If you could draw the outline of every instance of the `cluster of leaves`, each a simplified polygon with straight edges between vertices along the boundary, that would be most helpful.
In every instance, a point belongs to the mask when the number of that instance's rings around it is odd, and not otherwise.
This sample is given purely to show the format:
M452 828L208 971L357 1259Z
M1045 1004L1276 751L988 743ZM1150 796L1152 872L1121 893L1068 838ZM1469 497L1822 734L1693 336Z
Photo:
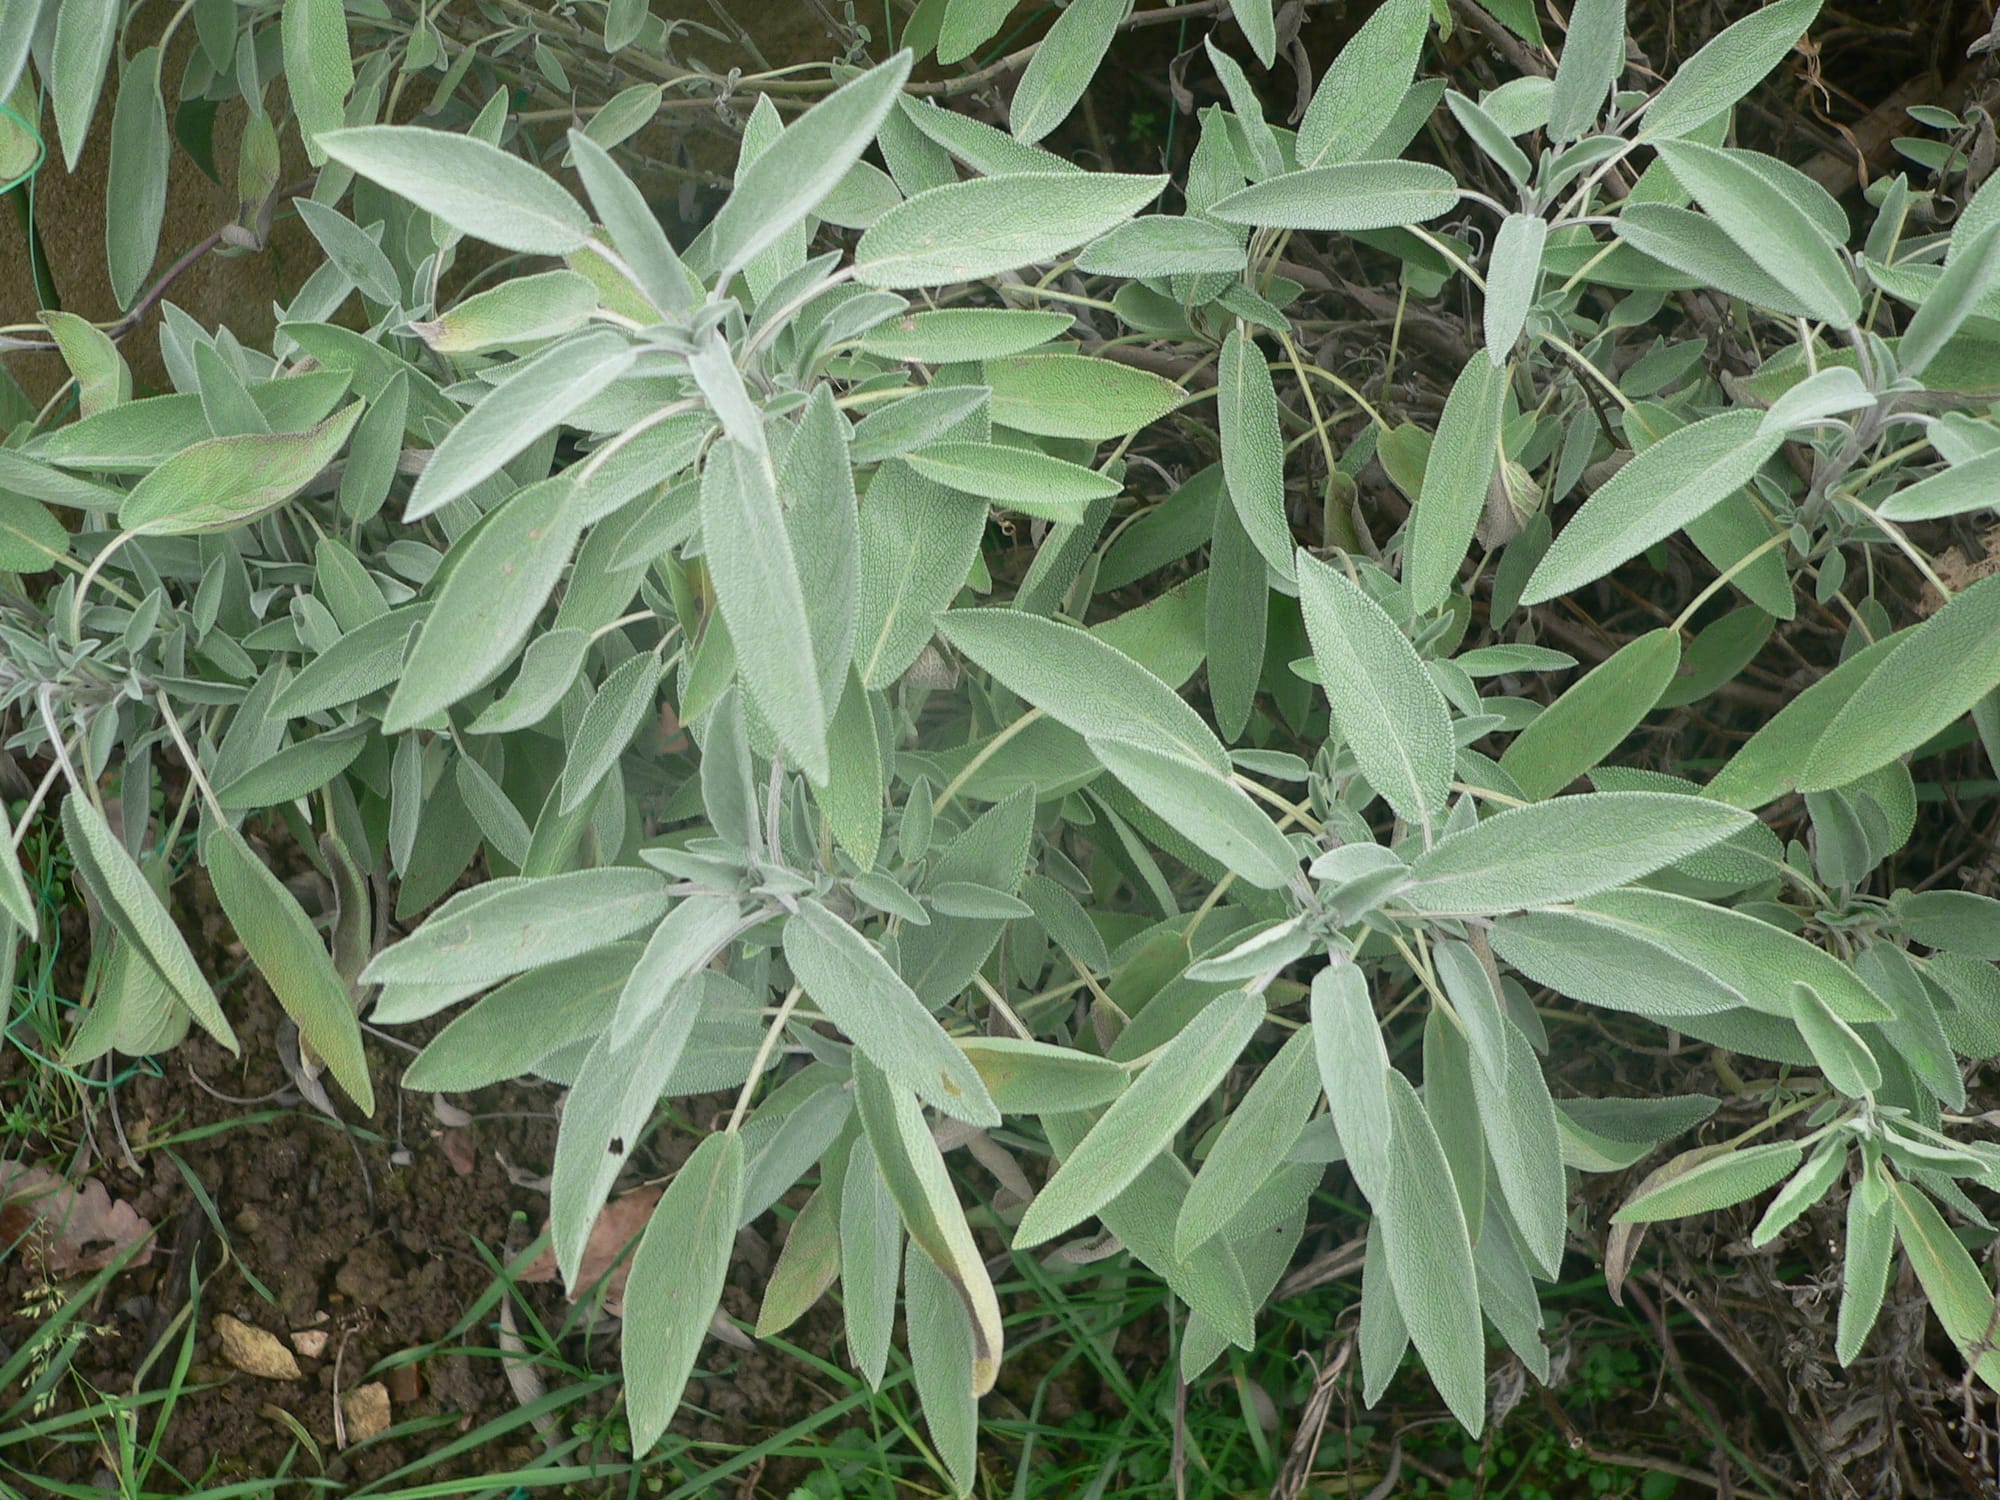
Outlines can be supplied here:
M1038 145L1077 105L1131 5L1074 0L1021 76L1010 134L906 91L916 51L964 56L1010 6L925 0L888 61L846 69L794 119L759 98L726 204L678 249L634 180L586 129L540 145L499 93L460 130L384 124L386 66L356 75L339 6L292 0L232 48L241 90L282 69L316 175L294 206L326 253L261 352L160 304L169 393L139 398L106 330L52 314L80 401L75 420L15 420L0 457L0 683L18 752L43 755L79 881L106 917L70 1059L162 1051L195 1025L235 1047L226 1013L169 914L168 852L190 824L220 903L319 1065L363 1111L375 1104L356 1008L388 1027L464 1006L405 1071L405 1087L452 1092L527 1073L568 1086L551 1190L555 1260L573 1284L596 1216L666 1097L737 1092L660 1197L625 1289L627 1403L642 1448L672 1419L720 1295L736 1230L812 1181L766 1290L760 1329L782 1330L838 1283L852 1363L880 1381L900 1295L923 1415L954 1484L971 1485L976 1405L1004 1358L990 1246L1037 1247L1095 1221L1185 1302L1184 1372L1248 1343L1333 1162L1372 1205L1358 1340L1370 1400L1413 1346L1467 1430L1485 1419L1486 1326L1536 1375L1548 1372L1536 1291L1572 1245L1571 1174L1624 1172L1713 1113L1714 1098L1553 1098L1544 1019L1572 1003L1633 1015L1763 1070L1768 1119L1653 1170L1617 1215L1624 1226L1713 1210L1776 1188L1760 1242L1851 1181L1839 1356L1860 1352L1900 1243L1948 1333L1996 1386L1992 1292L1966 1247L1993 1229L1963 1184L2000 1188L2000 1150L1965 1130L1962 1062L2000 1051L2000 902L1960 889L1882 890L1880 872L1916 825L1915 762L1975 736L2000 759L2000 578L1953 591L1906 528L1989 508L2000 463L2000 186L1973 195L1948 234L1911 233L1919 187L1889 179L1859 249L1840 204L1793 167L1730 143L1732 110L1808 28L1819 0L1780 0L1728 28L1654 92L1626 90L1623 0L1579 0L1557 68L1472 98L1418 75L1434 14L1426 0L1387 0L1332 63L1294 133L1269 123L1227 51L1173 214L1164 177L1085 171ZM1300 350L1283 250L1295 236L1353 241L1424 299L1460 283L1481 295L1479 335L1433 426L1391 421ZM1806 595L1849 619L1836 656L1703 782L1616 759L1648 715L1723 693ZM1669 557L1709 575L1679 613L1539 701L1525 692L1578 661L1541 643L1545 609ZM1695 341L1633 350L1681 293L1718 293L1762 360L1724 385ZM74 159L73 18L117 8L61 0L45 57L33 5L6 7L0 76L32 50ZM316 923L240 830L280 824L336 895ZM1475 182L1404 154L1442 108L1483 157ZM964 1146L1024 1189L967 1212L944 1155ZM0 946L37 924L8 830L0 827ZM1374 463L1410 506L1362 505L1354 477ZM1895 577L1935 589L1927 617L1898 626ZM1296 476L1324 453L1324 505L1301 520ZM455 279L466 237L515 257ZM1268 54L1270 5L1238 2L1244 33ZM154 820L163 762L188 773ZM1120 358L1141 343L1179 377ZM1419 1042L1421 1087L1392 1059Z

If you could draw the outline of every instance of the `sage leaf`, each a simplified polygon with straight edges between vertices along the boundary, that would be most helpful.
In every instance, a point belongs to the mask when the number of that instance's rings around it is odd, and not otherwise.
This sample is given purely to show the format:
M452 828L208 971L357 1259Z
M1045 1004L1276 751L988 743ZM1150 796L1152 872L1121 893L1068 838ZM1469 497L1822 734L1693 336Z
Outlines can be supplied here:
M1536 214L1514 213L1504 220L1495 238L1489 262L1483 316L1483 332L1489 360L1496 365L1504 364L1519 340L1538 291L1548 230L1547 220Z
M1870 1095L1883 1084L1880 1066L1863 1038L1827 1006L1810 984L1799 982L1792 987L1792 1015L1828 1082L1850 1099Z
M1002 609L958 609L939 620L940 631L952 645L1007 688L1070 729L1087 737L1128 740L1141 736L1226 778L1231 770L1226 752L1196 711L1159 678L1099 637L1066 623Z
M1441 606L1455 581L1483 510L1499 459L1500 427L1511 368L1493 358L1474 358L1462 368L1445 403L1424 470L1422 488L1410 524L1406 544L1405 577L1413 609L1423 614Z
M1212 1002L1155 1056L1137 1080L1110 1106L1061 1165L1025 1213L1013 1239L1017 1248L1030 1248L1076 1226L1133 1183L1151 1159L1169 1147L1174 1136L1217 1085L1265 1017L1263 1000L1247 991L1235 991Z
M997 424L1037 436L1098 441L1126 436L1166 415L1187 398L1184 389L1162 376L1105 358L1054 351L986 360L981 375L989 388L992 419Z
M1572 12L1549 104L1548 136L1552 143L1571 143L1589 133L1607 107L1626 63L1626 0L1580 0Z
M1499 761L1526 796L1535 799L1551 797L1597 765L1619 745L1655 707L1674 680L1681 661L1680 633L1669 625L1634 638L1565 691L1513 739Z
M343 125L345 101L355 81L344 8L340 0L283 0L280 29L284 70L289 97L311 164L323 165L326 154L317 141L320 135Z
M1579 794L1503 811L1447 836L1411 863L1411 880L1397 898L1417 911L1485 914L1579 900L1630 882L1732 836L1753 821L1744 813L1703 798L1662 792L1606 792Z
M369 984L494 983L520 972L588 952L656 922L668 908L667 882L650 870L609 867L536 878L493 880L450 899L408 936L378 953L361 976ZM384 1015L378 1005L377 1016L384 1021L420 1019L422 1015Z
M551 1177L550 1220L556 1261L567 1288L576 1292L589 1235L617 1177L657 1110L659 1098L693 1031L702 996L700 985L685 982L655 1010L632 1043L618 1043L605 1031L593 1040L576 1072L573 1093L560 1121Z
M1851 1192L1847 1208L1842 1273L1841 1301L1837 1320L1836 1355L1843 1368L1853 1363L1879 1316L1895 1244L1895 1217L1884 1192L1865 1192L1866 1180Z
M810 648L812 633L804 589L769 466L731 437L712 447L703 474L700 495L703 534L709 568L748 694L794 760L816 784L824 784L828 775L827 727L831 715Z
M325 131L317 135L318 146L333 160L434 214L454 229L505 249L530 254L565 255L581 247L590 236L590 220L569 193L543 172L497 147L470 135L410 126L372 125Z
M1412 82L1432 13L1427 0L1389 0L1374 9L1329 66L1299 123L1295 154L1301 169L1346 163L1362 157L1390 123Z
M1290 1149L1320 1096L1321 1089L1311 1023L1298 1029L1257 1077L1223 1127L1188 1192L1175 1226L1175 1253L1184 1260L1194 1247L1221 1232L1257 1191L1274 1164Z
M1641 121L1641 140L1668 139L1686 135L1731 107L1781 63L1818 14L1823 0L1776 0L1722 30L1682 65L1656 96Z
M53 35L48 56L49 84L65 169L73 174L85 148L87 134L101 92L123 10L119 0L60 0L48 14L53 15Z
M872 1389L881 1388L891 1338L902 1257L902 1230L896 1204L871 1146L864 1142L849 1152L840 1195L839 1245L842 1312L850 1360Z
M254 433L208 439L183 449L147 474L123 499L118 522L129 530L172 535L224 530L244 524L280 506L299 492L334 459L363 412L358 400L304 433Z
M1009 122L1015 138L1033 144L1051 133L1072 112L1105 57L1118 26L1132 10L1132 0L1072 0L1048 31L1022 75L1009 107Z
M39 935L39 923L36 905L26 884L16 850L16 841L4 804L0 804L0 914L13 923L19 934L32 944Z
M636 353L620 334L603 331L586 334L519 363L454 426L432 455L412 489L403 511L405 523L428 516L489 478L616 380L632 363Z
M1801 1147L1790 1142L1781 1141L1723 1151L1720 1155L1709 1155L1715 1148L1702 1148L1675 1159L1646 1180L1658 1184L1636 1194L1613 1215L1613 1224L1646 1223L1716 1211L1756 1196L1792 1173L1803 1159Z
M1915 748L1967 712L2000 681L2000 578L1985 578L1962 591L1882 657L1830 719L1797 775L1798 790L1809 792L1844 786Z
M1925 1194L1914 1185L1890 1179L1889 1196L1899 1239L1936 1316L1983 1383L2000 1390L2000 1355L1988 1346L1995 1299L1993 1290L1966 1249Z
M744 1183L745 1154L741 1134L725 1131L708 1134L676 1174L655 1209L633 1258L624 1298L625 1350L623 1365L634 1454L648 1453L672 1420L721 1297L737 1228Z
M351 992L335 970L328 949L295 898L234 829L222 824L210 832L204 846L211 884L230 924L306 1043L323 1060L343 1089L367 1116L374 1113L374 1097Z
M575 810L609 773L653 707L662 666L654 653L640 653L609 674L585 711L570 744L569 756L563 768L560 809L564 814Z
M1390 1130L1381 1197L1370 1197L1381 1220L1384 1256L1398 1306L1428 1372L1455 1417L1474 1437L1481 1431L1485 1416L1485 1359L1470 1238L1457 1194L1439 1188L1450 1179L1450 1168L1430 1118L1409 1082L1392 1068L1386 1075Z
M1712 219L1769 275L1800 297L1813 317L1844 328L1854 325L1862 305L1852 276L1819 226L1783 193L1773 192L1768 178L1750 163L1752 153L1709 146L1686 140L1660 141L1661 158Z
M1537 604L1577 590L1695 520L1743 487L1783 444L1785 433L1765 431L1759 410L1731 410L1675 430L1639 452L1591 496L1561 532L1532 575L1521 601Z
M61 803L64 838L78 874L120 936L156 970L177 999L203 1028L233 1054L239 1051L235 1035L192 954L156 891L100 813L83 795L74 792Z
M904 461L921 476L1023 513L1063 524L1077 524L1088 501L1116 496L1121 488L1118 482L1095 470L1031 450L989 443L943 442L905 454Z
M935 286L992 276L1051 258L1109 230L1155 199L1167 181L1164 177L1103 173L1049 172L978 178L924 190L886 212L862 236L855 252L855 277L861 284L897 290Z
M1067 330L1073 323L1072 315L1063 311L972 308L956 308L916 312L879 325L861 337L861 347L885 358L931 364L998 359L1032 350Z
M971 1392L977 1396L991 1389L1001 1361L1004 1336L997 1299L940 1152L912 1092L895 1084L863 1055L855 1061L855 1097L865 1136L912 1243L948 1281L968 1314L973 1350L965 1366Z
M1308 231L1353 233L1425 222L1449 212L1459 201L1459 188L1449 172L1427 163L1400 161L1355 161L1282 173L1224 197L1208 209L1211 216L1225 223Z
M976 1071L915 994L872 943L814 899L806 898L784 926L783 945L786 960L808 995L885 1075L944 1113L978 1126L998 1126L1001 1118Z
M1305 623L1335 722L1369 781L1401 818L1428 831L1448 796L1454 760L1449 710L1411 644L1388 615L1346 575L1299 550L1298 581Z
M1232 872L1259 889L1274 890L1285 886L1297 872L1298 856L1281 832L1241 789L1204 763L1155 743L1116 736L1094 736L1087 740L1093 754L1149 809Z
M971 1319L949 1276L912 1239L905 1258L906 1308L913 1380L927 1429L954 1493L961 1498L969 1496L977 1476L977 1407L979 1354Z
M1218 371L1218 412L1224 477L1230 503L1243 529L1267 564L1287 581L1295 577L1294 544L1285 509L1284 448L1273 381L1264 357L1239 324L1225 338Z
M572 511L573 490L567 479L558 477L520 490L487 516L476 533L460 544L453 568L442 585L382 720L382 733L396 735L430 719L494 679L505 669L535 626L537 616L566 566L580 529Z
M166 202L169 144L160 84L161 57L158 46L145 47L125 66L114 108L107 179L107 269L115 299L121 309L129 308L144 286L155 261Z
M789 125L772 143L738 174L734 189L703 235L722 285L806 216L833 189L874 138L909 74L913 58L906 50L843 85Z

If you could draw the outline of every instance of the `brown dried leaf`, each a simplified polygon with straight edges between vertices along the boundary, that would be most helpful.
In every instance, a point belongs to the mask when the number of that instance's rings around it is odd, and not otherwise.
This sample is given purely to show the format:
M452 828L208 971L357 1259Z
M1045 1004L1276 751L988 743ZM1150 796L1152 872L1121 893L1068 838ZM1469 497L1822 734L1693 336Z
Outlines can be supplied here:
M477 1163L477 1151L471 1132L465 1129L453 1128L440 1132L439 1143L449 1163L458 1176L467 1177L474 1173Z
M134 1243L141 1246L127 1266L141 1266L151 1259L153 1226L123 1200L113 1200L102 1184L92 1178L76 1190L45 1168L17 1162L0 1163L0 1254L10 1253L20 1241L32 1239L32 1248L53 1275L99 1271Z
M264 1379L289 1381L301 1379L301 1371L290 1349L274 1335L227 1314L219 1314L213 1322L220 1339L224 1358L238 1370Z
M630 1266L630 1257L623 1254L646 1226L663 1192L659 1186L640 1186L613 1199L601 1209L586 1243L580 1262L577 1283L580 1289L592 1287L609 1272L605 1288L605 1304L608 1311L618 1312ZM560 1276L552 1248L539 1255L520 1275L519 1280L530 1283L555 1281Z

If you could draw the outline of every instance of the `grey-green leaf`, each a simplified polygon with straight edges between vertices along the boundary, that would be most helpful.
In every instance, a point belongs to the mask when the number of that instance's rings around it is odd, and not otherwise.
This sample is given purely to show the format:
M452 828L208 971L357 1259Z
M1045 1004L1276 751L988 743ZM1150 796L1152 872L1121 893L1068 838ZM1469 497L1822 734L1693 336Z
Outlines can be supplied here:
M906 1307L913 1379L927 1428L956 1496L969 1496L976 1478L978 1430L975 1369L979 1361L971 1317L951 1279L912 1240L905 1256Z
M855 276L862 284L893 289L917 288L978 279L1046 260L1110 230L1156 198L1165 183L1164 177L1118 174L1053 172L978 178L925 190L884 213L862 236L856 250Z
M608 867L537 878L490 881L447 900L418 930L376 955L362 976L367 984L490 984L527 970L587 952L656 922L667 911L668 883L650 870ZM426 1012L386 1016L378 1005L377 1017L384 1021L419 1019Z
M652 652L637 654L609 675L585 711L572 740L562 775L561 813L569 813L579 806L613 768L652 707L662 665Z
M1661 141L1660 154L1675 176L1719 226L1771 276L1799 296L1813 317L1844 328L1852 326L1861 313L1861 299L1851 274L1818 224L1783 192L1774 192L1769 178L1748 160L1755 153L1727 150L1690 141Z
M1450 1180L1450 1168L1432 1122L1408 1079L1392 1069L1386 1074L1390 1132L1382 1195L1372 1201L1382 1221L1383 1248L1398 1307L1435 1386L1463 1427L1476 1437L1486 1417L1484 1345L1469 1232L1457 1194L1441 1186Z
M1093 753L1143 804L1249 884L1268 891L1283 887L1297 872L1298 856L1275 825L1241 789L1205 763L1154 742L1104 734L1087 740Z
M1225 338L1218 371L1218 413L1224 475L1230 502L1243 528L1267 564L1287 581L1295 577L1294 544L1285 509L1284 448L1274 384L1265 358L1240 323Z
M1782 1141L1737 1149L1703 1159L1632 1198L1613 1215L1613 1223L1645 1223L1715 1211L1755 1196L1794 1172L1804 1155L1798 1144Z
M1447 399L1426 462L1420 495L1411 519L1406 545L1405 577L1414 610L1426 613L1441 606L1456 579L1483 510L1499 459L1500 426L1511 370L1489 339L1490 358L1471 358L1460 372Z
M901 1259L901 1226L896 1205L869 1143L860 1142L850 1151L841 1187L840 1248L841 1301L850 1360L874 1390L881 1388L892 1331Z
M564 255L581 247L592 229L587 215L566 190L540 170L493 145L467 134L415 127L378 125L327 131L318 136L318 145L334 160L437 215L455 229L501 247L529 254Z
M999 682L1067 727L1087 737L1130 739L1142 735L1226 778L1231 768L1225 751L1201 717L1163 681L1100 637L1066 623L1005 609L959 609L946 614L938 623L946 640Z
M1551 96L1547 129L1551 143L1566 144L1588 134L1608 105L1625 65L1625 0L1578 0L1572 12Z
M157 46L145 48L126 65L114 109L107 180L107 271L119 308L129 308L144 285L154 263L165 207L168 171L168 133L160 86L161 55Z
M88 129L99 98L123 9L118 0L61 0L52 11L54 22L49 64L56 123L66 170L73 174L85 147Z
M783 952L797 979L820 1008L884 1074L945 1114L985 1127L1000 1124L1000 1116L975 1068L875 946L818 902L807 897L784 925Z
M1522 597L1525 603L1539 603L1575 591L1697 519L1744 486L1784 442L1785 433L1764 431L1761 411L1742 409L1723 412L1675 430L1639 452L1593 495L1565 527L1534 572Z
M1504 364L1521 334L1538 290L1548 227L1547 220L1537 214L1515 213L1505 218L1495 238L1493 251L1489 260L1482 329L1489 358L1494 364Z
M1866 1192L1866 1181L1852 1191L1847 1208L1841 1303L1837 1321L1836 1356L1843 1367L1851 1364L1872 1331L1884 1297L1895 1241L1894 1215L1884 1195Z
M1798 982L1792 988L1792 1015L1828 1082L1850 1099L1867 1096L1883 1084L1880 1065L1862 1037L1835 1013L1809 984Z
M1658 93L1641 122L1641 140L1679 137L1710 121L1741 99L1782 61L1819 12L1823 0L1780 0L1752 12L1719 33L1687 61Z
M1023 1250L1075 1227L1133 1183L1150 1161L1170 1147L1174 1136L1219 1083L1265 1017L1264 1001L1247 991L1234 991L1213 1001L1156 1054L1140 1077L1109 1107L1030 1205L1015 1233L1014 1244Z
M534 627L541 608L567 564L579 530L572 508L573 489L566 479L556 477L515 493L464 541L384 715L381 730L396 735L426 721L495 678L508 665Z
M1009 119L1013 135L1020 141L1034 143L1051 133L1073 110L1096 73L1122 20L1131 12L1132 0L1072 0L1043 38L1022 75L1010 104Z
M218 900L240 940L304 1039L327 1065L344 1090L367 1115L374 1112L374 1097L351 992L334 968L330 953L299 903L234 829L224 825L211 831L205 846L209 875Z
M404 509L404 521L413 522L438 510L493 475L585 403L602 392L632 365L636 352L621 335L607 330L585 334L517 365L458 422L437 447L413 487Z
M1317 167L1280 174L1229 195L1210 207L1209 215L1226 223L1321 232L1352 232L1384 229L1429 221L1447 212L1459 202L1459 189L1451 174L1431 164L1402 161L1367 161Z
M796 224L833 189L874 138L909 74L913 56L905 50L839 88L790 125L739 174L732 194L704 234L709 253L723 283Z
M1449 709L1411 644L1388 614L1343 573L1300 550L1298 557L1298 580L1305 623L1336 724L1373 788L1384 797L1401 818L1428 831L1449 792L1454 762Z
M1398 898L1418 911L1486 914L1582 899L1632 881L1730 837L1753 821L1746 814L1705 798L1659 792L1610 792L1575 795L1503 811L1447 837L1412 863L1412 882Z
M712 448L703 472L700 501L707 560L748 693L794 761L817 783L824 783L828 774L827 727L831 717L810 647L812 632L802 581L768 465L733 439L723 439Z
M1295 1141L1322 1092L1311 1023L1299 1028L1260 1073L1219 1133L1182 1206L1175 1230L1175 1252L1184 1260L1195 1247L1220 1232L1255 1193Z
M2000 577L1989 577L1967 587L1887 653L1828 723L1797 776L1798 789L1809 792L1843 786L1917 747L1972 708L2000 679Z
M745 1152L741 1134L725 1131L707 1135L674 1177L656 1207L634 1257L624 1299L624 1371L634 1453L649 1453L673 1417L720 1299L736 1232L744 1186Z
M65 842L79 874L118 933L153 966L200 1025L233 1053L238 1052L237 1040L196 960L155 890L98 810L80 793L72 792L61 804Z
M1296 151L1299 166L1309 168L1351 162L1364 155L1391 121L1411 84L1432 13L1427 0L1390 0L1375 8L1328 68L1299 123Z

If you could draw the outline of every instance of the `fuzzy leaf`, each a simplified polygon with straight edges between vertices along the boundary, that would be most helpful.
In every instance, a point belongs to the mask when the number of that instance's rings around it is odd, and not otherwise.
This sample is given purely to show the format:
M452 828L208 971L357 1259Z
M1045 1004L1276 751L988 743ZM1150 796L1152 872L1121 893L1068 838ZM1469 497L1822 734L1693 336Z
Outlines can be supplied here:
M1298 579L1304 619L1334 719L1370 784L1404 820L1427 830L1448 796L1454 761L1449 710L1414 649L1386 612L1340 571L1301 551L1298 555Z
M718 1132L705 1137L663 1193L633 1259L624 1297L624 1375L634 1454L649 1453L673 1417L721 1296L738 1225L744 1185L745 1151L740 1133Z
M784 926L783 950L796 978L820 1008L884 1074L942 1112L980 1126L998 1126L1001 1118L976 1070L875 946L818 902L807 897Z

